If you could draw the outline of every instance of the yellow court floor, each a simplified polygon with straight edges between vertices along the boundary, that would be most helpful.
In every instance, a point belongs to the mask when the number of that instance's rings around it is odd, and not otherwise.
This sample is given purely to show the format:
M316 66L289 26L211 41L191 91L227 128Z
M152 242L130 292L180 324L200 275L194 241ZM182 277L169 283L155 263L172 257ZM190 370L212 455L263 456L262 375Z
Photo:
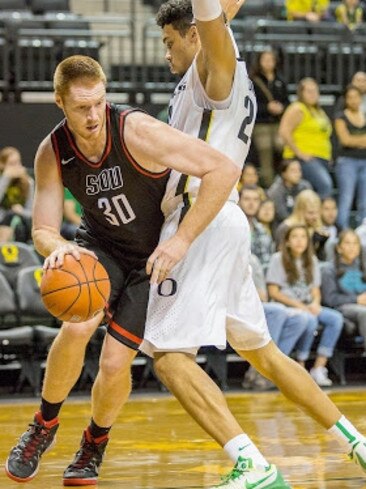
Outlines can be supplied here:
M98 489L183 489L204 488L219 482L221 476L231 469L231 463L218 445L209 438L189 417L171 396L159 396L154 397L136 396L132 398L121 414L112 431L99 482ZM243 393L227 395L230 407L248 433L260 447L269 461L279 465L294 489L366 489L366 476L362 477L361 471L343 456L336 443L319 427L278 393ZM3 467L9 450L30 421L38 404L27 400L23 402L0 402L0 422L1 432L0 455L0 489L60 489L62 485L62 473L78 446L82 431L89 419L89 401L71 400L63 406L57 445L44 456L41 468L36 478L27 484L18 484L5 477ZM332 391L330 395L342 411L366 434L366 390Z

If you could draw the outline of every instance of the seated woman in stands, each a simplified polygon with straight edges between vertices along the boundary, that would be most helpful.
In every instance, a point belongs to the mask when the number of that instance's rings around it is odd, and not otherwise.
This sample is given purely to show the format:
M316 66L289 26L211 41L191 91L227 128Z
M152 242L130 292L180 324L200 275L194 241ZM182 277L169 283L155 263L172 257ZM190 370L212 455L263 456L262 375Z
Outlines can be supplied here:
M276 228L275 236L276 246L279 247L288 228L295 225L304 225L312 242L313 248L317 257L321 260L325 260L325 249L324 249L326 242L329 238L329 234L324 228L321 218L321 199L312 189L305 189L297 195L292 213Z
M346 25L350 30L354 30L356 28L362 23L363 19L363 10L360 4L359 0L343 0L343 2L338 5L335 11L336 19L339 23Z
M301 20L311 22L318 22L324 20L328 20L329 18L328 8L330 3L329 0L286 0L285 4L287 13L287 20Z
M285 144L283 155L284 160L297 158L301 163L303 178L309 181L315 191L323 198L332 194L333 184L329 171L329 165L332 155L332 146L331 142L332 124L326 113L321 107L319 102L320 98L319 87L315 80L311 78L304 78L297 85L297 100L290 104L283 115L280 124L279 133Z
M8 146L0 150L0 241L9 241L13 240L27 242L31 237L31 216L34 192L34 180L28 175L27 170L22 164L20 152L16 148Z
M326 367L328 360L333 354L334 349L343 328L343 317L340 312L321 306L320 281L320 269L318 261L314 254L307 230L304 225L296 225L288 228L281 244L281 251L273 255L269 265L266 278L269 296L273 300L283 304L306 316L307 322L307 329L297 342L297 361L304 366L309 357L315 334L321 323L323 327L317 349L315 362L310 373L319 386L330 386L333 382L329 379Z
M323 304L327 306L340 311L349 322L347 322L347 333L352 334L357 332L364 337L366 349L366 277L365 262L362 255L362 251L360 239L354 230L349 229L341 232L335 250L335 257L333 262L325 264L322 268L322 278L321 287Z

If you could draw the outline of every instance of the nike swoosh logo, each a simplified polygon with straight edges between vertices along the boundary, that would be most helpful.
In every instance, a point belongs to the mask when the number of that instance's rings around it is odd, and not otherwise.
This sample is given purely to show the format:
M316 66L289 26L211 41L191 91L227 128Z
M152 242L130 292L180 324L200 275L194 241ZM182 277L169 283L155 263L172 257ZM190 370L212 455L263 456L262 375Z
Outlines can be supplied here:
M70 162L76 158L74 157L72 157L66 160L64 159L61 160L61 164L64 165L68 164Z
M254 489L262 487L260 485L267 481L269 479L274 475L272 473L264 478L253 483L246 481L246 484L245 489Z

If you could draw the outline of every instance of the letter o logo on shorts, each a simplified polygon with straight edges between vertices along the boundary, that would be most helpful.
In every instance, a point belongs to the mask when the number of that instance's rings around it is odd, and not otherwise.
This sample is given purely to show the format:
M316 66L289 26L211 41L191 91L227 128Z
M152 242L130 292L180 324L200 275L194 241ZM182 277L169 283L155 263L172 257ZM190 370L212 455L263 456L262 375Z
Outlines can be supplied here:
M177 283L174 279L168 278L159 284L158 289L158 294L163 297L168 297L172 296L176 293L177 289Z

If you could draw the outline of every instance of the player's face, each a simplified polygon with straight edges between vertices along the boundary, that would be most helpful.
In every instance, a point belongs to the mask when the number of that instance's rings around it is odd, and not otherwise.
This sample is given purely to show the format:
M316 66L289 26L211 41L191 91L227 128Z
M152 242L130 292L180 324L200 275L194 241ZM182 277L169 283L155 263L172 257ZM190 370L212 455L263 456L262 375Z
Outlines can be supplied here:
M168 24L163 27L162 34L163 42L166 48L165 60L166 58L170 69L173 74L177 74L183 76L190 66L198 50L199 43L198 43L196 27L192 26L183 37L178 30L174 29L171 24Z
M291 250L292 255L296 257L300 257L306 250L308 245L308 237L305 229L299 228L295 228L297 229L292 230L288 238L287 243L288 248Z
M358 237L353 233L346 233L345 235L337 247L338 252L344 260L348 263L352 263L360 254L361 249Z
M104 131L106 119L106 92L104 82L93 82L89 80L81 80L71 84L67 93L62 98L56 95L56 103L64 112L70 130L77 136L90 141L97 139Z

